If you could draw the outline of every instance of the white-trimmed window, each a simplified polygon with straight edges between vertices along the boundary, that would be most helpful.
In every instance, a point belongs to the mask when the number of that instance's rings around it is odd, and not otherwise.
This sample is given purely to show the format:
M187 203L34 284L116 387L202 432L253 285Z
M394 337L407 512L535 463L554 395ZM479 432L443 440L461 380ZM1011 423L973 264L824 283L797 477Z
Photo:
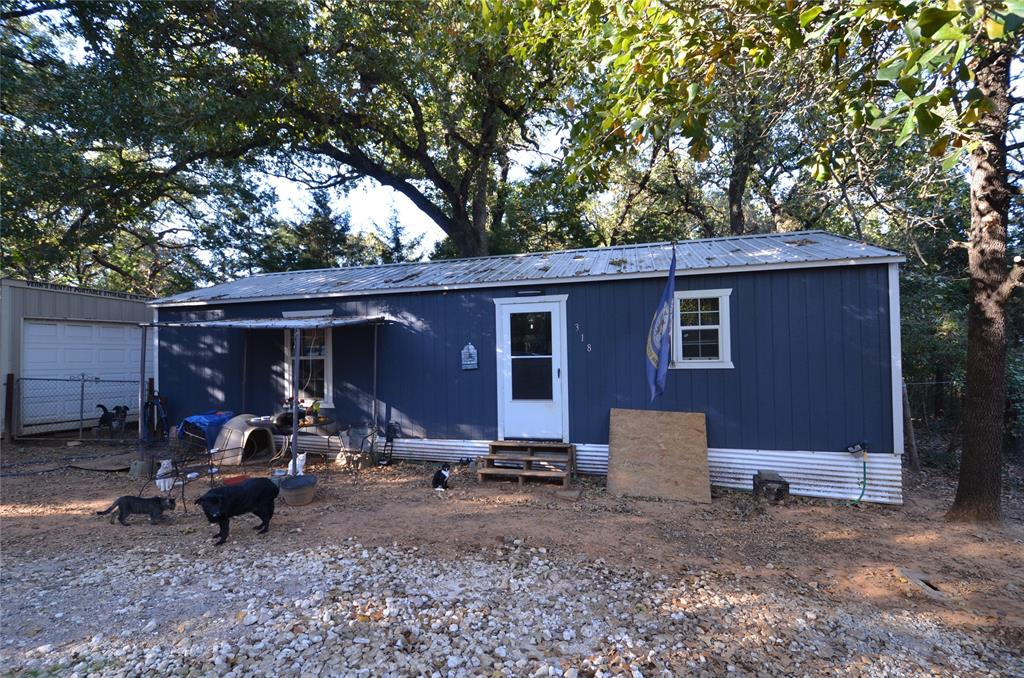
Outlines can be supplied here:
M301 329L301 347L299 359L299 397L308 405L314 400L319 401L323 407L333 407L332 348L332 328ZM293 364L292 355L293 338L291 330L285 330L287 389L286 398L293 392L292 379Z
M674 296L672 367L687 369L732 368L731 353L729 300L732 289L677 291Z

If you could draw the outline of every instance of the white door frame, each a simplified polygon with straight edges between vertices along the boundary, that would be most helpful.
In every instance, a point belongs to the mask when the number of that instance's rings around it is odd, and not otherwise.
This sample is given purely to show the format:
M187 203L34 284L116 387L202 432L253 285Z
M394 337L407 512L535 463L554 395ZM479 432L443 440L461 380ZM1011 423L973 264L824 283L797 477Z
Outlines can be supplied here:
M506 374L506 366L511 367L501 354L507 341L509 329L504 321L506 306L542 303L554 303L558 305L560 320L552 329L553 335L557 332L559 347L559 356L561 375L557 386L560 391L562 442L569 442L568 362L567 357L567 321L566 306L567 294L546 295L494 298L496 331L495 338L496 360L497 428L499 441L505 439L504 391L506 383L510 383L510 374Z

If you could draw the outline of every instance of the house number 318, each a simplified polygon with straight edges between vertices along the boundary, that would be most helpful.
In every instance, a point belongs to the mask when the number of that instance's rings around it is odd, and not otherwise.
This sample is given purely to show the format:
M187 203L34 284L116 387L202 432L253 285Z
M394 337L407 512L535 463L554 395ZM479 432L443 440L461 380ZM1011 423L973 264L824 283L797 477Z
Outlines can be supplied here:
M584 343L584 335L581 330L580 324L575 322L575 328L576 332L580 335L580 339L581 343ZM592 346L590 343L586 343L586 348L587 352L592 352Z

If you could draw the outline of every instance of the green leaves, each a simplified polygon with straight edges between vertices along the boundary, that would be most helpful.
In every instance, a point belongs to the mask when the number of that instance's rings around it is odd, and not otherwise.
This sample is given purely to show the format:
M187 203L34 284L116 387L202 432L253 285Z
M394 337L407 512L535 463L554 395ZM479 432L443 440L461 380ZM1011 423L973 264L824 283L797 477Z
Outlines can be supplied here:
M800 13L799 20L801 28L805 28L819 16L824 9L824 6L813 6Z
M968 150L967 148L959 148L945 158L941 164L942 169L945 171L950 171L960 163Z
M909 97L914 97L923 84L918 78L911 76L899 78L898 83L899 88Z
M958 10L944 10L933 7L925 7L921 11L917 18L916 23L919 30L922 36L930 38L951 21L956 18L962 13Z
M930 136L943 124L943 118L932 110L927 104L922 104L914 109L914 116L917 122L918 130L922 136Z
M811 169L811 175L814 181L819 182L823 182L827 180L832 176L830 163L825 159L819 156L815 156Z
M903 124L895 141L895 145L899 147L906 143L910 138L914 131L916 123L915 115L912 113L906 116Z
M900 60L889 65L881 67L877 71L876 79L883 81L893 81L898 79L903 70L906 65L904 61Z

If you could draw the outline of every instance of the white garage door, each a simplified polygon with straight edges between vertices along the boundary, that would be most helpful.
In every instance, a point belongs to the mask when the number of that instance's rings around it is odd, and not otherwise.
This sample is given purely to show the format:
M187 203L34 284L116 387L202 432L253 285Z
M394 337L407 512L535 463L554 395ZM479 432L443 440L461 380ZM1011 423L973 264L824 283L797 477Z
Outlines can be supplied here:
M136 419L138 390L141 328L131 324L25 320L23 325L21 399L22 404L21 423L23 432L77 428L80 414L84 414L86 428L95 425L99 411L95 405L102 404L109 408L123 404L130 408L130 419ZM152 350L147 350L147 375L152 375ZM71 379L80 380L83 374L86 378L85 383L67 381Z

